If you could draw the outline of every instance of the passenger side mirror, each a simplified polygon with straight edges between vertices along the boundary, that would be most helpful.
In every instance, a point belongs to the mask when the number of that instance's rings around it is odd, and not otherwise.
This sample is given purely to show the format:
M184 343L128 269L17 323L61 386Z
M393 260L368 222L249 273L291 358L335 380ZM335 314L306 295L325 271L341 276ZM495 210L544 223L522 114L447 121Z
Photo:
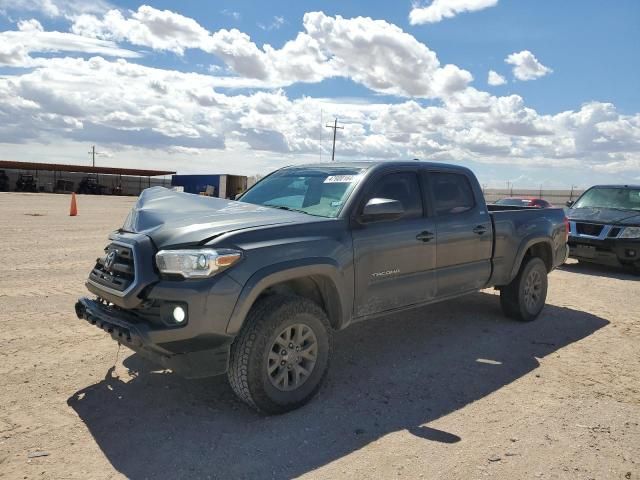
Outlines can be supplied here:
M571 207L575 202L571 200L570 200L566 202L566 206L569 207Z
M405 210L401 202L397 200L382 198L373 198L368 201L364 208L360 219L364 222L372 222L386 220L394 220L400 218L405 214Z

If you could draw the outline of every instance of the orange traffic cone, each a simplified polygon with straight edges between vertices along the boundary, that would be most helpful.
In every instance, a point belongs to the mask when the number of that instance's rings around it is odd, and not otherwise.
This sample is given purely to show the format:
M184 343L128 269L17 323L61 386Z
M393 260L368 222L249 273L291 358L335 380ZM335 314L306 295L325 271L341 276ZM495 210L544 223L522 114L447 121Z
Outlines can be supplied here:
M78 212L76 200L76 195L74 191L72 194L71 200L70 211L69 215L72 216L77 216L78 214Z

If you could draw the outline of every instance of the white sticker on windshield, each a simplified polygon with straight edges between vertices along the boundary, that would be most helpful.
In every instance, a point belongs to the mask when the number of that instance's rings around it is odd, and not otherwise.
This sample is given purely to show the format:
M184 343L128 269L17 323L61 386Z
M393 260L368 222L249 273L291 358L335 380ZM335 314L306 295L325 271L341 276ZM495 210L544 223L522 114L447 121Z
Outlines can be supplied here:
M332 176L329 176L325 179L323 183L351 183L356 180L358 176L356 175L336 175Z

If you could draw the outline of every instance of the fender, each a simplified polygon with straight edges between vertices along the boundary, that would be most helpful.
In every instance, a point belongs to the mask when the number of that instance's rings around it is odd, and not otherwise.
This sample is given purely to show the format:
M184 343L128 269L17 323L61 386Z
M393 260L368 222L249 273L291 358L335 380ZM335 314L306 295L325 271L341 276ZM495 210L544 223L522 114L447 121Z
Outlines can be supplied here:
M344 276L335 261L328 258L318 257L312 258L288 261L272 265L259 270L251 276L244 286L237 301L227 326L226 332L231 335L237 335L244 323L245 319L256 300L263 291L273 285L293 279L314 276L324 276L329 278L332 283L339 300L337 311L338 316L336 324L340 329L348 322L351 316L351 302L345 292L353 291L353 287L346 284Z
M514 262L509 281L513 280L519 272L524 256L528 249L532 246L539 243L544 243L549 249L551 256L551 261L553 265L554 254L552 242L549 237L539 236L530 238L526 238L521 244Z

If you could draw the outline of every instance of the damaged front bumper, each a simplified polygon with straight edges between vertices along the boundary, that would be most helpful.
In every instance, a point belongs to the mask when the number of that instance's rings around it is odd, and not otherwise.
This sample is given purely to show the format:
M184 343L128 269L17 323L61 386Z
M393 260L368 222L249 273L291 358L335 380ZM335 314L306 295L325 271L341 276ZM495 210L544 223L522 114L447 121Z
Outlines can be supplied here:
M149 360L186 378L200 378L226 373L228 366L231 338L223 335L209 335L205 338L171 341L171 330L178 333L178 329L158 329L154 328L133 314L99 300L83 297L78 300L75 306L76 315L110 334L113 339ZM157 341L164 340L163 344Z
M224 272L210 278L183 280L160 278L155 270L153 260L156 250L150 238L143 234L116 232L110 235L111 242L105 249L106 256L98 258L86 282L87 289L96 297L78 299L75 308L78 318L85 320L110 334L113 339L159 365L188 378L207 377L227 372L230 348L234 336L227 333L230 318L242 287ZM177 306L185 316L177 322L171 315ZM108 266L106 260L111 254L112 258Z

